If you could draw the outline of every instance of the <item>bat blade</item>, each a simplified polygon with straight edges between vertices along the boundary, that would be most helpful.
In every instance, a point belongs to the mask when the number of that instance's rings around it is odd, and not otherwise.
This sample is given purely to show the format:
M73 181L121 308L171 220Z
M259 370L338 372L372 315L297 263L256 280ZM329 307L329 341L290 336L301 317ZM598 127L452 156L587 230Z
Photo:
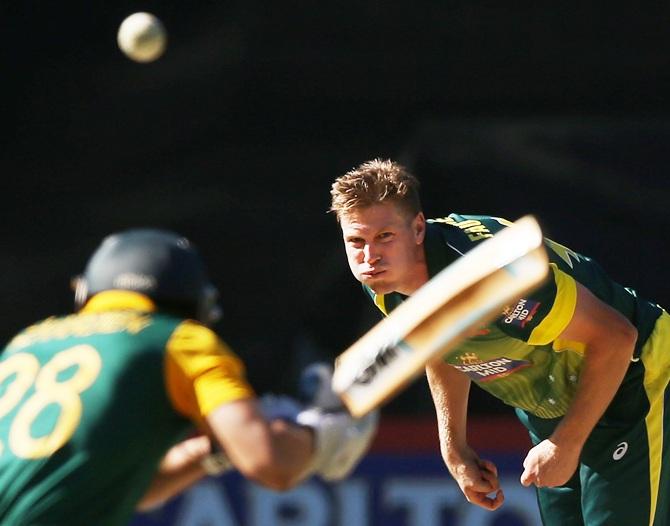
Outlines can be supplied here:
M540 284L548 274L548 259L544 249L541 229L533 217L527 215L482 243L444 269L363 336L336 359L332 386L352 415L359 417L384 404L420 374L427 363L454 348L465 339L472 330L497 318L505 306Z

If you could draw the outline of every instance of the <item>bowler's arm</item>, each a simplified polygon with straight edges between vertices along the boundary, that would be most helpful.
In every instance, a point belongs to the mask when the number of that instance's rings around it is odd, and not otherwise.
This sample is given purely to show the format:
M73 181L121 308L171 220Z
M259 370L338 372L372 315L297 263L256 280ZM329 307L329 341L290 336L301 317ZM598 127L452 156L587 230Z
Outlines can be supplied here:
M441 451L444 462L468 501L489 510L494 510L501 506L505 496L500 488L496 466L490 461L480 459L476 452L469 447L466 434L468 397L471 382L469 378L440 359L427 365L426 372L436 410Z
M584 360L575 396L567 412L551 436L530 450L524 462L524 471L521 478L521 484L553 487L566 483L576 469L583 446L594 427L605 411L621 384L633 354L637 337L637 330L622 314L597 298L585 287L577 282L577 301L572 319L558 338L585 343Z

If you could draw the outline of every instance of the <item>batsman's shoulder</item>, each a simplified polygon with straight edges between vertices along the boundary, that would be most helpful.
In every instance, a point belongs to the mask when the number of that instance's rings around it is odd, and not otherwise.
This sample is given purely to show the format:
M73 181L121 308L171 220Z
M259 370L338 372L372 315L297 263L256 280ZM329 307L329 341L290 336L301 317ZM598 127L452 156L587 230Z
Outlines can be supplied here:
M191 352L198 351L211 352L211 351L231 353L232 352L227 345L214 330L197 321L188 319L181 322L174 330L169 339L167 346L167 351L183 351L187 350Z

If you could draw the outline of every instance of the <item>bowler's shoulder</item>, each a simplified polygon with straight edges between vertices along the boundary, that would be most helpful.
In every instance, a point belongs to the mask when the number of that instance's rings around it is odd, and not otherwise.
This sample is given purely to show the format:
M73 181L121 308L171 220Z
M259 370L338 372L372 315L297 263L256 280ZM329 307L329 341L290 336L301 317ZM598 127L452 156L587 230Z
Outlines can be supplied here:
M465 233L484 233L493 234L512 224L513 222L498 216L451 213L445 216L427 219L427 222L432 225L437 225L449 230L461 231Z
M452 213L446 216L427 219L428 229L440 235L446 244L462 254L470 250L476 244L486 239L493 237L493 235L511 224L507 219L495 216Z

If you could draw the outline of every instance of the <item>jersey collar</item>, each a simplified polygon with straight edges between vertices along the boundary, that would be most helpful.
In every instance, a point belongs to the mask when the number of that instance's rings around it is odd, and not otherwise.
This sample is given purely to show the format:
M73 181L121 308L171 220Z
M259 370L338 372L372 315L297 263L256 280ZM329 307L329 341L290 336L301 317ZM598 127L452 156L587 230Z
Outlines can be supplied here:
M454 261L459 256L448 246L445 247L446 242L443 238L440 226L427 222L426 225L426 232L424 244L424 248L429 277L432 278L443 269Z
M142 294L136 292L120 290L101 291L90 298L80 312L90 313L93 312L99 312L115 310L133 310L149 312L153 312L157 309L155 303L148 297Z

